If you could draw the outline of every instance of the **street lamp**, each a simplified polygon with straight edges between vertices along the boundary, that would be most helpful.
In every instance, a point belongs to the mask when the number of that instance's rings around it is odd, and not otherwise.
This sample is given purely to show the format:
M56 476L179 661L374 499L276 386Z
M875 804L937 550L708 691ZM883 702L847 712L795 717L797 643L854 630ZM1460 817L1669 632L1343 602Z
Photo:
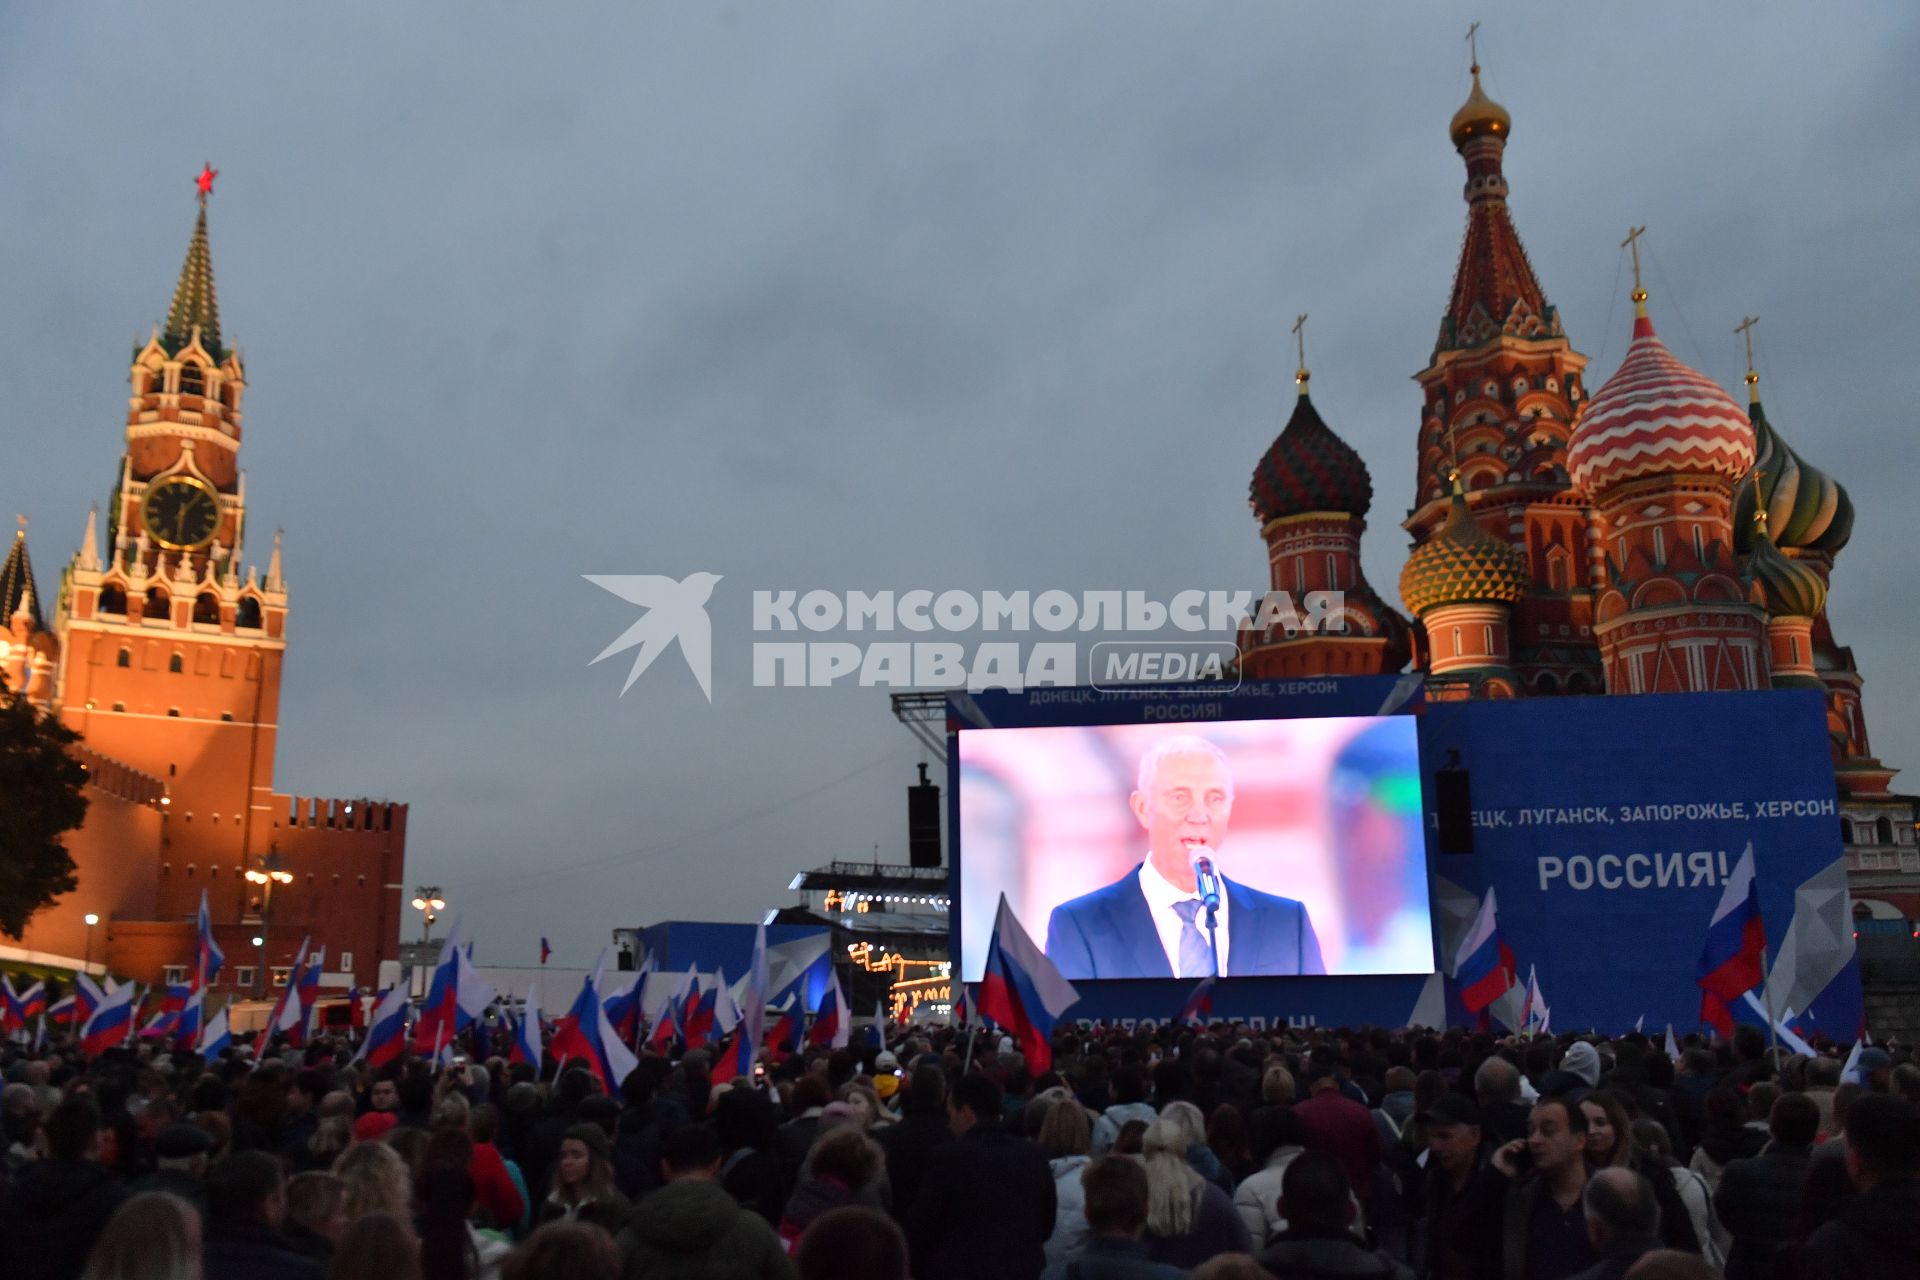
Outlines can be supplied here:
M437 886L416 887L416 894L411 903L413 908L423 913L423 944L430 942L431 927L437 919L439 912L445 909L446 903L441 896L441 888Z
M93 930L99 922L99 916L95 913L89 912L84 915L83 920L87 927L85 959L83 963L83 971L90 971Z
M245 877L249 882L263 888L260 920L263 933L252 940L259 951L255 977L256 993L259 997L265 994L264 944L269 925L271 904L274 886L292 883L294 875L284 870L276 845L270 845L269 851L259 859L259 867L246 869Z

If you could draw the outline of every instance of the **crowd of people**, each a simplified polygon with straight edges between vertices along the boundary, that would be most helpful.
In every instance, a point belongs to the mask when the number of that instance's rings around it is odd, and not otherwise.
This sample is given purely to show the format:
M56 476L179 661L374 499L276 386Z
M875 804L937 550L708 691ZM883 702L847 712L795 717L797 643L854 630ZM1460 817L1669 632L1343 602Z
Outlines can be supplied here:
M893 1031L887 1048L808 1048L755 1079L713 1084L705 1052L649 1057L610 1094L579 1063L543 1075L508 1059L505 1034L443 1067L408 1057L370 1070L343 1040L235 1047L212 1061L138 1045L85 1059L66 1041L0 1050L0 1276L10 1280L758 1280L1154 1280L1189 1275L1207 1280L1863 1280L1920 1278L1920 1068L1904 1049L1867 1048L1843 1082L1844 1047L1794 1057L1745 1027L1730 1040L1687 1039L1677 1062L1644 1036L1503 1038L1469 1031L1279 1030L1220 1023L1204 1028L1057 1028L1050 1069L1037 1074L999 1034L938 1027Z

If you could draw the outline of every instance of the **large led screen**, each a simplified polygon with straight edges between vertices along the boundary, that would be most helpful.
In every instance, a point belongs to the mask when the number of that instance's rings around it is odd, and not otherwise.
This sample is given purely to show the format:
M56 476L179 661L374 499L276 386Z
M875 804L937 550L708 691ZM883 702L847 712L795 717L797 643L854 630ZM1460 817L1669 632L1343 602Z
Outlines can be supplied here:
M1435 969L1415 722L1407 716L960 730L958 734L959 892L962 979L980 980L999 897L1070 980L1426 973Z

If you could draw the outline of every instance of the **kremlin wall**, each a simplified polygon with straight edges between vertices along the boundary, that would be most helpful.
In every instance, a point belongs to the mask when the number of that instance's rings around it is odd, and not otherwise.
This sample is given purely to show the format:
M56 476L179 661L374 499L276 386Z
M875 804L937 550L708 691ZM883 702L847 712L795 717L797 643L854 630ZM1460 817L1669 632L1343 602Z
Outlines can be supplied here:
M1396 583L1404 614L1365 578L1359 548L1375 494L1368 466L1315 409L1302 345L1293 415L1253 472L1249 498L1266 548L1271 590L1343 592L1343 632L1242 629L1239 665L1252 678L1424 671L1429 698L1438 701L1795 688L1823 693L1857 924L1903 935L1920 910L1915 804L1870 750L1859 670L1828 619L1835 566L1853 530L1851 499L1768 418L1751 369L1745 406L1668 351L1654 326L1659 304L1640 284L1636 235L1633 340L1622 363L1596 389L1536 274L1512 220L1502 162L1514 122L1484 91L1475 65L1471 93L1449 126L1466 171L1467 222L1455 278L1427 365L1418 371L1408 556ZM204 889L230 963L224 982L244 990L259 935L268 968L287 965L303 934L324 932L337 985L371 986L380 960L397 958L407 819L404 804L282 795L274 777L281 670L288 646L289 590L277 534L263 572L242 555L250 540L240 449L246 368L221 335L207 232L208 172L187 255L165 323L134 355L119 482L49 597L34 579L23 527L0 571L0 665L10 685L81 734L93 776L87 825L70 839L81 887L34 917L18 949L0 939L0 957L73 965L85 957L146 983L191 958L191 919ZM89 940L85 912L103 918Z
M67 841L79 887L34 915L18 945L0 938L0 960L109 970L141 982L184 981L194 955L194 919L204 892L227 964L215 992L238 997L269 990L308 934L329 948L325 986L371 990L381 961L398 959L407 806L362 798L319 799L276 792L274 770L290 604L278 533L263 572L243 556L249 533L245 475L239 466L246 373L238 352L223 341L208 240L209 169L200 179L200 209L165 324L133 355L120 477L103 510L86 515L84 540L49 598L35 578L23 523L0 570L0 669L9 684L81 736L90 776L87 820Z

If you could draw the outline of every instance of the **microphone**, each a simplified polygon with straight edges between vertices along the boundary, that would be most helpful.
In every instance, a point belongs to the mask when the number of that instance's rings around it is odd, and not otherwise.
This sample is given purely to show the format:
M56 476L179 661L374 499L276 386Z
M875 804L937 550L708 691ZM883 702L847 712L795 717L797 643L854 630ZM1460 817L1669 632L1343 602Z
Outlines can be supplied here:
M1190 865L1194 871L1197 893L1204 905L1210 910L1217 910L1221 903L1221 882L1213 861L1213 851L1206 845L1197 845L1190 849Z

